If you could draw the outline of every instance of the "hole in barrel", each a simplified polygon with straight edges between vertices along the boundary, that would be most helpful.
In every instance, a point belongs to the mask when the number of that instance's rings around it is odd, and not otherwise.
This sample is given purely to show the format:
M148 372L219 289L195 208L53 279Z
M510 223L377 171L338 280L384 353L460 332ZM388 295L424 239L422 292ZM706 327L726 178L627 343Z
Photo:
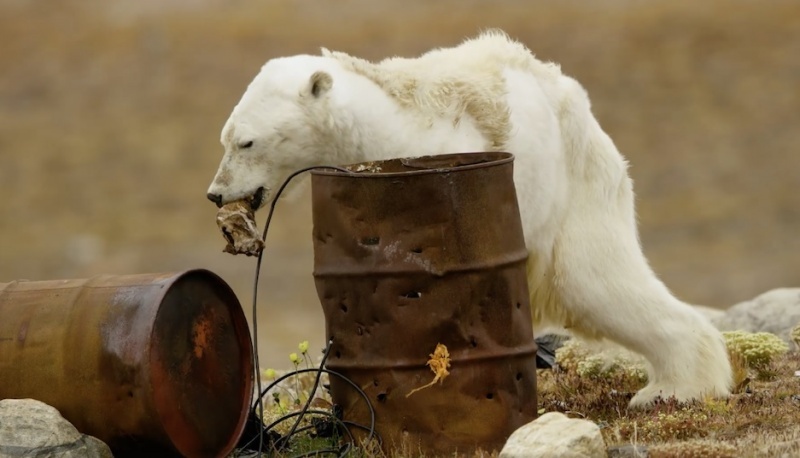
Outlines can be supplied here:
M516 380L518 381L522 380L522 374L521 372L517 372L516 375Z
M416 247L411 250L412 253L420 254L423 251L421 247Z
M422 294L421 292L416 291L412 291L404 294L403 297L407 298L408 299L417 299L421 298Z
M521 303L519 302L516 303L516 308L519 309L521 308Z
M361 240L361 244L367 246L371 246L378 245L380 242L380 238L376 236L371 236L367 237L363 237Z
M377 395L377 400L380 402L385 402L387 398L387 393L383 392Z
M490 392L486 394L486 399L489 399L490 400L494 398L494 394Z
M337 359L341 358L341 352L337 350L335 353L335 356Z
M472 348L476 348L478 345L476 338L474 336L470 336L470 344Z
M348 310L348 308L346 304L342 303L340 303L340 309L344 312L346 313Z

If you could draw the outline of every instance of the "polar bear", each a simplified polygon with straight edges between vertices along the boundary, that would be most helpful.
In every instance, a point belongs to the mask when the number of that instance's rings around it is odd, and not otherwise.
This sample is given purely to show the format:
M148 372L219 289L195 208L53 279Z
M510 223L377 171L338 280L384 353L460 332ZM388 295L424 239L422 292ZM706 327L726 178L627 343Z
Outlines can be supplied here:
M631 406L645 406L660 397L684 400L729 396L732 381L731 368L721 333L693 307L677 299L655 275L642 252L637 231L632 183L627 173L627 162L591 113L587 92L573 79L561 73L559 65L538 61L525 46L494 30L451 48L435 49L417 58L391 58L375 63L323 48L321 56L300 55L269 60L247 89L222 129L221 140L225 152L207 197L218 205L249 197L255 210L273 198L278 186L294 170L313 165L334 165L417 155L480 151L508 151L515 155L514 176L526 244L529 251L528 275L535 330L548 326L560 326L581 337L611 340L645 357L649 364L648 384L631 399Z

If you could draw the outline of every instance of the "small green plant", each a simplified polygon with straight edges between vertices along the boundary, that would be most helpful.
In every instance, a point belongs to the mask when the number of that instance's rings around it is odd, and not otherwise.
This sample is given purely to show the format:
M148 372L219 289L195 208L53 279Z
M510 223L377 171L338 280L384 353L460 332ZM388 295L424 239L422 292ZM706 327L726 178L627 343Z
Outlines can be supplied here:
M732 387L734 393L741 393L745 391L750 382L748 367L747 362L743 355L728 348L728 356L731 364L733 384Z
M301 407L312 394L310 393L315 377L314 373L305 373L293 376L278 385L265 395L264 413L265 421L272 421ZM300 370L302 365L307 369L311 367L311 359L308 353L309 341L303 341L297 346L301 353L291 352L288 357L295 370ZM276 381L278 377L285 375L287 371L279 372L272 368L268 368L261 371L261 376L263 384L269 384ZM320 396L319 391L315 395Z
M800 350L800 323L799 323L791 330L790 337L795 345L795 350Z
M575 373L580 376L594 379L601 378L623 377L643 384L647 379L647 373L642 362L629 353L621 350L613 352L609 351L593 352L587 344L572 338L556 351L556 361L559 366L566 371Z
M569 339L561 347L556 350L555 356L555 360L559 367L568 372L573 372L577 371L579 363L587 358L591 353L590 349L579 341L575 339Z
M737 355L741 356L746 363L747 367L755 371L757 375L760 379L770 379L775 375L771 369L771 363L775 357L785 354L789 349L788 345L779 337L775 334L764 332L752 333L740 330L725 332L723 334L729 351L734 358Z
M654 412L646 419L621 418L616 425L621 435L631 437L635 434L640 440L649 441L659 441L684 440L693 438L704 437L707 433L707 422L709 418L704 412L686 406L680 408Z
M269 391L263 395L263 413L262 422L269 427L270 441L267 445L269 455L277 458L292 456L319 456L337 451L345 444L341 440L352 440L347 457L362 458L381 456L379 442L375 439L367 443L357 436L343 435L344 430L338 427L331 398L324 386L328 385L329 377L324 373L320 374L311 369L317 365L308 353L309 341L303 341L298 344L298 352L292 352L287 356L294 369L280 371L270 368L262 370L260 375L265 386L269 386ZM238 450L229 458L241 456L253 456L246 451ZM300 413L304 414L294 427ZM309 408L303 413L307 402ZM315 384L319 375L319 384Z
M272 368L266 368L268 369L263 369L261 373L262 377L262 379L269 380L274 380L277 376L277 372Z

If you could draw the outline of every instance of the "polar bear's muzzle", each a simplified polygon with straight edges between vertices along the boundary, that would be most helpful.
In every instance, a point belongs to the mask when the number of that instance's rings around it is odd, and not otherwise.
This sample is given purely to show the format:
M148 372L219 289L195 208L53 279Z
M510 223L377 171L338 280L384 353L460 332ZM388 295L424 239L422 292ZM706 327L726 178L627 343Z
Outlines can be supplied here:
M263 204L265 196L265 187L259 187L254 193L240 200L248 205L253 212L257 211ZM221 208L224 204L224 199L222 195L209 192L206 197L212 202L215 203L218 208Z

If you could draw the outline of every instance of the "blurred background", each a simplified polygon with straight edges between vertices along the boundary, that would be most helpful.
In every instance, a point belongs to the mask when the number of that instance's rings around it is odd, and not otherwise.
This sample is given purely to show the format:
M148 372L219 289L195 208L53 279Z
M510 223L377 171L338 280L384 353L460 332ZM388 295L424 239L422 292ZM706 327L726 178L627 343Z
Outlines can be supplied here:
M0 0L0 281L78 278L96 275L173 271L202 266L215 271L233 286L249 316L255 260L222 253L224 242L215 225L216 208L204 196L222 155L218 131L260 66L270 57L316 52L322 46L374 59L395 55L414 56L436 46L451 46L487 27L500 27L532 49L539 58L558 62L588 89L597 119L632 163L643 247L655 269L678 296L690 302L723 308L777 286L800 286L800 2L733 0L482 1L294 0L62 0L55 2ZM301 340L309 340L313 349L323 348L324 321L313 284L309 192L292 202L280 202L267 244L259 301L260 348L263 366L291 367L287 356Z

